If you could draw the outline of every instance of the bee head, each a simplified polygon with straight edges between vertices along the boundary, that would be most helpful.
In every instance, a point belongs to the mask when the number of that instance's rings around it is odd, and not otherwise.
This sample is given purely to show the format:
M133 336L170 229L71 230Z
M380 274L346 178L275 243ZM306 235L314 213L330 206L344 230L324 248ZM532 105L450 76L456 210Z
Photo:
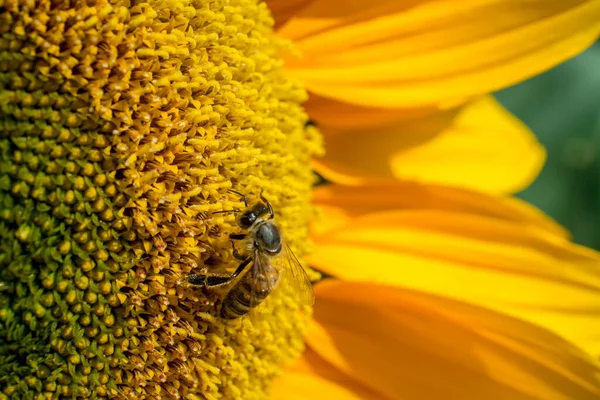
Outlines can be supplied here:
M243 229L250 229L257 219L266 214L268 211L267 207L261 203L257 203L240 214L237 221L238 225Z
M252 212L252 210L247 210L239 215L238 220L238 225L243 229L248 229L253 225L257 218L257 215Z

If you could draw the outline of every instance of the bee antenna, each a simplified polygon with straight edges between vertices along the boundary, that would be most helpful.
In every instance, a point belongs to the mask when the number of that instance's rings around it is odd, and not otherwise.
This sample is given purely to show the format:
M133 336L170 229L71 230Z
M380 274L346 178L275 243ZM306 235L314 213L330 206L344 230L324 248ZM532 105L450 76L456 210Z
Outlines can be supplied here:
M233 193L241 197L243 199L246 209L248 206L248 202L247 197L243 194L239 192L232 189L228 189L228 193L229 192Z
M264 190L262 187L260 193L260 199L267 205L269 212L270 216L270 220L274 218L274 213L273 208L271 204L263 195Z

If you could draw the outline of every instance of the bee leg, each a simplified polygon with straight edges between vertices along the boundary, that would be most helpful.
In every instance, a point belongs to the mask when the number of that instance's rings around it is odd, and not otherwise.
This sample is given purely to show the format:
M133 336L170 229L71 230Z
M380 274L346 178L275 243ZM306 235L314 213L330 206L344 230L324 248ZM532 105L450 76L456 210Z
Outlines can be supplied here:
M246 259L242 261L238 267L231 276L230 279L232 280L236 278L251 262L252 261L252 257L247 257Z
M230 282L239 276L247 267L250 263L252 261L252 257L247 257L229 277L223 276L212 276L193 274L189 275L185 280L193 285L200 286L209 287L216 287L224 285Z
M232 209L230 210L224 210L212 212L211 215L225 213L237 213L242 211L239 209Z
M248 202L247 197L243 194L239 192L232 189L230 189L227 191L236 194L241 197L242 197L243 200L246 208L248 208Z
M231 242L233 250L233 254L236 259L240 260L245 261L247 257L243 255L240 254L235 246L234 241L233 243L233 239Z
M206 281L205 286L210 287L214 287L223 285L229 283L235 279L245 270L252 260L252 257L247 257L238 267L231 276L227 277L217 276L211 276L207 277Z
M206 275L192 274L191 274L183 281L186 281L193 285L205 285L207 276Z
M229 235L229 238L233 240L241 240L245 239L247 235L245 234L233 234L233 233Z
M220 286L230 281L231 279L230 277L220 276L211 276L203 275L193 274L189 276L184 280L195 286L211 287Z
M274 218L274 213L273 208L271 204L263 195L263 190L262 188L260 194L260 199L267 205L269 212L270 216L270 220Z

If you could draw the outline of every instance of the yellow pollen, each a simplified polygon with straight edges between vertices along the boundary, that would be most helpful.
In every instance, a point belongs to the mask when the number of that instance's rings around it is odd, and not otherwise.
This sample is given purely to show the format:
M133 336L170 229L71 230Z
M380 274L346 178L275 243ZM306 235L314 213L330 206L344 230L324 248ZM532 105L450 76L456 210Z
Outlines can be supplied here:
M281 45L274 36L272 19L265 4L256 0L165 0L142 2L119 1L5 0L0 13L0 399L109 398L134 399L266 399L271 380L302 351L305 324L294 298L274 292L275 311L254 324L249 318L225 321L217 313L223 292L202 290L181 282L191 273L231 273L237 266L228 235L238 231L234 215L211 213L244 206L238 197L227 192L232 188L256 200L261 188L274 207L283 234L299 257L306 253L312 178L309 158L322 151L319 133L306 125L307 117L301 106L307 95L299 84L286 78L277 54Z

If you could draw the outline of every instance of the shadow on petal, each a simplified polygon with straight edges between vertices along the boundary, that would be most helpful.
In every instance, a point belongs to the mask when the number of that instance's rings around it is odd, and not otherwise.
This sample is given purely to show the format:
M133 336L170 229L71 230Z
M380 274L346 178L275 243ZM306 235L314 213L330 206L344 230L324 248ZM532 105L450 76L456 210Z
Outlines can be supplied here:
M333 281L325 281L317 286L317 301L315 311L315 323L309 331L307 338L309 345L320 357L363 384L391 399L427 400L445 398L470 400L534 400L596 399L600 394L599 368L590 357L574 346L548 331L526 322L480 307L444 298L382 285Z
M376 180L404 179L473 189L496 194L514 193L528 186L538 175L545 160L545 150L527 127L505 109L492 96L486 96L459 109L447 110L399 122L381 129L348 130L341 133L323 128L326 151L325 156L314 161L316 170L329 180L349 185L357 185Z

